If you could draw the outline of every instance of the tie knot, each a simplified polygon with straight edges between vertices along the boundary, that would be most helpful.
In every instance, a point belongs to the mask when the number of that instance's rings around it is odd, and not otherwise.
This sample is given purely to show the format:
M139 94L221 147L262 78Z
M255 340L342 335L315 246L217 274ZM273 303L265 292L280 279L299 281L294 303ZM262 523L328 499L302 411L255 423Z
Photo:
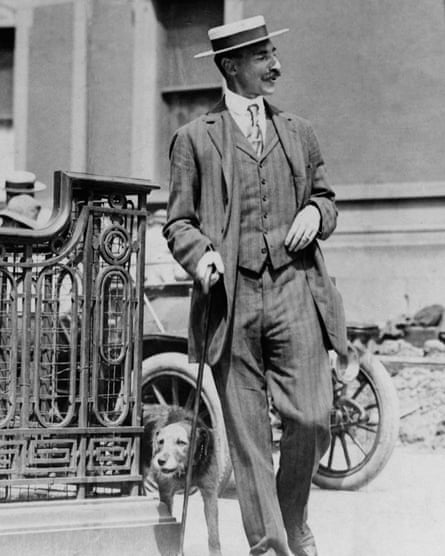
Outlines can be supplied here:
M246 107L251 117L250 129L247 130L247 137L253 146L257 156L260 156L263 148L263 137L259 121L259 108L258 104L254 103Z
M255 103L248 106L247 109L249 112L253 121L257 118L259 110L259 108L258 104Z

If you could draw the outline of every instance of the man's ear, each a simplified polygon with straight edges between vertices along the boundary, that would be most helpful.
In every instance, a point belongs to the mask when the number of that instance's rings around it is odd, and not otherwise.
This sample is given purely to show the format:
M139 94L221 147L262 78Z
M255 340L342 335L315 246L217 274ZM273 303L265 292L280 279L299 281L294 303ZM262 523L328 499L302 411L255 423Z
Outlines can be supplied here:
M221 60L221 65L224 70L225 74L231 76L236 75L237 71L237 66L236 61L234 58L224 57Z

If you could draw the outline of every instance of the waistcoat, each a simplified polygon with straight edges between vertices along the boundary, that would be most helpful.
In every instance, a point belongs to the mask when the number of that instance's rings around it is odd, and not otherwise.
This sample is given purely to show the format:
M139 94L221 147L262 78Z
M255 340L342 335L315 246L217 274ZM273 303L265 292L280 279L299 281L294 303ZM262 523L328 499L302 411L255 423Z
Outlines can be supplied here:
M238 170L235 174L240 181L239 188L241 192L241 223L240 227L239 266L260 273L267 259L275 270L289 263L295 258L284 248L284 241L296 214L296 195L290 168L272 121L267 119L266 143L261 156L257 158L251 145L233 121L233 128L235 147L235 160Z

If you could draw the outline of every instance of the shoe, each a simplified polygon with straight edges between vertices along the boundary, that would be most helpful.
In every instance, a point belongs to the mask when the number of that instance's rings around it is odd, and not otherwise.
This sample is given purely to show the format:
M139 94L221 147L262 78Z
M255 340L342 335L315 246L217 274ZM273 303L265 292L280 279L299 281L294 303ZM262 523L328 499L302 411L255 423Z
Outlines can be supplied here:
M314 537L312 532L308 525L304 524L302 528L298 530L297 534L295 536L289 544L290 547L294 556L318 556L318 552L316 546Z

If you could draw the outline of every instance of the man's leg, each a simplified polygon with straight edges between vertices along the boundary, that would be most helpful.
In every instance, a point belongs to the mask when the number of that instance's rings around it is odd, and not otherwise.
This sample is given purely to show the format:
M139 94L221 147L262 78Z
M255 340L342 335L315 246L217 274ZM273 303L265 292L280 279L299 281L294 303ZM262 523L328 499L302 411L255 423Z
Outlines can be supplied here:
M307 524L307 505L313 475L318 467L319 461L329 445L329 422L332 403L332 384L328 356L318 315L304 273L296 263L279 272L272 271L264 276L271 279L266 291L270 293L265 299L265 337L266 373L268 386L276 408L281 416L283 429L280 447L280 465L277 477L277 491L290 549L298 556L316 556L315 542Z
M245 530L251 550L250 555L289 556L286 534L276 490L275 477L272 458L272 446L265 378L262 355L262 339L261 335L263 295L262 278L249 277L239 273L230 361L227 365L221 364L213 369L215 381L221 401L224 415L234 471L237 490Z

